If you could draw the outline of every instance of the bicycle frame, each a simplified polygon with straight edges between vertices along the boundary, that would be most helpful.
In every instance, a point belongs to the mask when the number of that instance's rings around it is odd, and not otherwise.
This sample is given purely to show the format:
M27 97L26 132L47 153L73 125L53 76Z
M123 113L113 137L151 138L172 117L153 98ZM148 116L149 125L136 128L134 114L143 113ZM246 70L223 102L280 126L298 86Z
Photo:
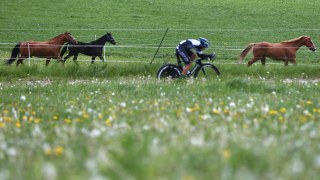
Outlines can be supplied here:
M209 58L205 59L199 58L193 61L190 62L192 63L196 63L196 64L192 69L189 74L187 74L188 77L192 76L198 67L201 67L203 65L202 60L212 60ZM179 54L177 54L175 53L177 58L178 64L178 66L181 70L180 74L181 73L182 73L183 68L182 65L182 61L180 59Z

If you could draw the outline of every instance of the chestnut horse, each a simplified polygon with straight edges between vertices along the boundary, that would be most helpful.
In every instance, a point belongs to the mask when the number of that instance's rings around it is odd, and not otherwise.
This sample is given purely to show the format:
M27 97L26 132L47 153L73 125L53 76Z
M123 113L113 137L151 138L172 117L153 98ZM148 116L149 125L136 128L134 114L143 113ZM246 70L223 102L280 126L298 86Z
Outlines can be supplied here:
M77 43L76 39L72 36L70 32L66 32L66 33L59 35L54 38L50 40L45 42L27 41L20 43L22 42L19 43L13 48L11 57L7 62L6 64L12 64L16 59L16 58L20 52L21 56L19 57L16 65L23 64L23 60L29 57L35 56L41 58L47 57L46 58L46 65L47 67L49 63L52 58L55 59L62 61L62 59L59 55L61 46L66 42L72 43L75 44Z
M315 51L316 49L310 37L305 36L301 36L301 37L294 39L277 43L262 42L256 43L250 43L241 53L238 58L238 63L242 63L247 55L247 54L253 50L253 53L254 57L248 62L248 66L250 66L255 62L261 59L262 66L263 64L264 66L266 61L266 57L267 57L274 60L280 60L284 61L284 65L287 66L289 61L294 64L296 65L296 53L299 48L304 45L306 45L310 50Z

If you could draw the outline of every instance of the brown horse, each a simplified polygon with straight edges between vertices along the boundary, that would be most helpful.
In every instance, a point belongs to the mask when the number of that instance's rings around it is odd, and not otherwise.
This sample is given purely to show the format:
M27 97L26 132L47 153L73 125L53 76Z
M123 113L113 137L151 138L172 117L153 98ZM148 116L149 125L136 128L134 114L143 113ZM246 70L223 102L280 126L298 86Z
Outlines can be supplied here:
M66 42L73 43L71 44L75 44L77 43L76 39L72 36L70 32L66 32L66 33L59 35L54 38L50 40L45 42L27 41L20 43L22 42L19 43L13 48L11 57L7 62L6 64L12 64L16 59L16 58L20 52L21 54L20 58L18 56L17 67L20 63L23 64L23 60L29 57L35 56L41 58L47 57L46 58L46 65L47 67L49 63L52 58L58 60L63 61L59 55L61 46Z
M260 59L263 66L264 64L265 66L266 58L267 57L274 60L280 60L284 61L284 65L287 66L289 61L294 64L296 65L296 53L299 48L304 45L306 45L310 50L315 51L316 49L310 37L305 36L301 36L301 37L294 39L277 43L262 42L256 43L250 43L241 53L238 58L238 63L242 63L247 55L247 54L253 50L253 53L254 57L248 62L248 66L252 65L252 64Z

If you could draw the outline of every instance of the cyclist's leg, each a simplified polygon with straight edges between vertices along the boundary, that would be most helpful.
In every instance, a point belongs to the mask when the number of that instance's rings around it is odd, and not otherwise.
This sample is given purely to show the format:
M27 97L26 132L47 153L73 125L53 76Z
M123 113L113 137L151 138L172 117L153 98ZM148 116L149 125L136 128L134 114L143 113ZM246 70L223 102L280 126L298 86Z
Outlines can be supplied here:
M193 57L192 56L194 53L191 51L184 48L182 49L178 49L176 50L179 55L182 59L185 64L185 66L182 72L183 75L186 75L191 66L191 63L189 57L189 56Z

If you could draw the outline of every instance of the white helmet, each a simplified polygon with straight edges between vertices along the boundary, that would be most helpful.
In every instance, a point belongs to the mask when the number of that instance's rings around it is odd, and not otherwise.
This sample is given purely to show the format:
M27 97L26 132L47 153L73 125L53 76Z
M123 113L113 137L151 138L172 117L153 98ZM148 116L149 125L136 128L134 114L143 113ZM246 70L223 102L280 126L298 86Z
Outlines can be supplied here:
M200 37L199 40L200 43L202 44L207 48L209 48L210 43L209 42L206 38Z

